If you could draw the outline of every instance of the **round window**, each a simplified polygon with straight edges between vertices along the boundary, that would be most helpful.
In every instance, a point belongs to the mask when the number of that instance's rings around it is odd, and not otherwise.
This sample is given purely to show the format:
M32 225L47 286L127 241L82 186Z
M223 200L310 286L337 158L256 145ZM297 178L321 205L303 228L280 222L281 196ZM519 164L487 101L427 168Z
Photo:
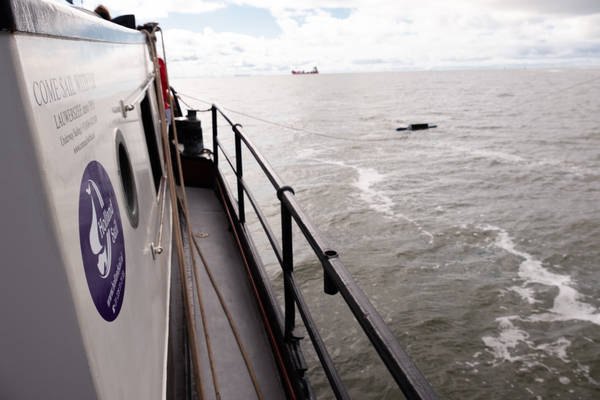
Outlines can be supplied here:
M121 131L117 129L116 136L116 145L118 168L124 196L128 218L132 227L136 228L139 220L139 212L135 177L127 148Z

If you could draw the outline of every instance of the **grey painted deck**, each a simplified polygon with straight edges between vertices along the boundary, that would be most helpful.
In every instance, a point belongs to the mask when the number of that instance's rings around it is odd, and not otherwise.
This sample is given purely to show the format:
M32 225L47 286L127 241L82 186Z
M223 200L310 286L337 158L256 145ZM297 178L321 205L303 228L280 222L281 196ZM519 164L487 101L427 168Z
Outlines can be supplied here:
M189 214L192 230L205 257L209 267L232 315L265 399L280 399L285 397L276 363L263 325L262 318L239 251L229 227L229 223L222 207L212 189L187 188ZM207 318L207 327L214 357L219 388L222 399L250 399L257 398L254 387L236 341L218 298L210 282L200 258L196 254L197 266L201 293ZM204 391L207 399L214 399L215 395L200 312L195 298L195 314L200 348ZM195 287L190 280L191 287Z

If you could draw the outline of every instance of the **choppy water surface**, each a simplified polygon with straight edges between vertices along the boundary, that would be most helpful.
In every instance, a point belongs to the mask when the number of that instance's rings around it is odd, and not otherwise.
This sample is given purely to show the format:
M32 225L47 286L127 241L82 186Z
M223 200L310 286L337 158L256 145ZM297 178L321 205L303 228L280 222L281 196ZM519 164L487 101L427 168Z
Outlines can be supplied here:
M474 399L535 398L591 399L600 397L600 144L600 69L428 72L302 76L245 77L176 81L181 91L235 110L312 132L286 130L231 113L287 182L293 185L302 205L340 253L344 263L369 296L398 339L442 397ZM338 296L322 295L322 271L301 239L297 240L296 270L317 322L353 398L397 398L401 395L377 358ZM279 230L275 195L252 167L246 172L275 229ZM437 123L438 129L416 132L395 132L396 127L416 122ZM310 377L320 398L331 396L317 367ZM277 282L281 277L272 257L265 257L271 274ZM307 338L304 345L308 358L314 357ZM204 115L205 128L210 131L208 115ZM262 248L267 249L264 239L258 238Z

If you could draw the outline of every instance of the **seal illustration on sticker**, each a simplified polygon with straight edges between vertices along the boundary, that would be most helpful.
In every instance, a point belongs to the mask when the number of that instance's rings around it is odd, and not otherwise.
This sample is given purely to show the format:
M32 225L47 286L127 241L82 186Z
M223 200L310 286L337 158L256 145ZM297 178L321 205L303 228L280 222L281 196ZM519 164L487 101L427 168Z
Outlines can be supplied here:
M117 200L109 177L103 166L98 161L91 161L84 170L79 191L79 234L82 259L89 291L96 307L101 316L107 321L112 321L116 319L121 309L125 289L126 261L122 223Z

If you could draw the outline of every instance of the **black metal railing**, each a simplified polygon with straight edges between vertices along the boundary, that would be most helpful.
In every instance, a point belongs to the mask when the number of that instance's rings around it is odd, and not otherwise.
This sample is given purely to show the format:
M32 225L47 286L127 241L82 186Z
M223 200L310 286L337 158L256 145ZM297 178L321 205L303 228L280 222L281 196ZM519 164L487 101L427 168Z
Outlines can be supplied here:
M245 197L249 200L278 260L283 272L284 290L284 340L291 341L298 340L294 335L296 308L297 308L333 391L338 399L350 398L337 371L310 313L302 293L294 278L292 235L292 220L296 223L321 263L324 271L324 291L331 295L339 292L366 334L399 387L408 399L437 399L437 396L427 381L397 341L392 333L366 295L355 282L339 258L337 252L330 247L297 203L293 189L283 183L266 159L260 154L255 146L243 132L239 124L234 124L216 105L212 105L213 160L219 175L219 149L236 176L237 186L237 222L243 226L246 220ZM244 180L242 152L242 143L246 146L274 188L281 205L281 214L282 244L280 245L257 202ZM217 120L219 113L231 127L234 134L235 150L235 166L219 139Z

